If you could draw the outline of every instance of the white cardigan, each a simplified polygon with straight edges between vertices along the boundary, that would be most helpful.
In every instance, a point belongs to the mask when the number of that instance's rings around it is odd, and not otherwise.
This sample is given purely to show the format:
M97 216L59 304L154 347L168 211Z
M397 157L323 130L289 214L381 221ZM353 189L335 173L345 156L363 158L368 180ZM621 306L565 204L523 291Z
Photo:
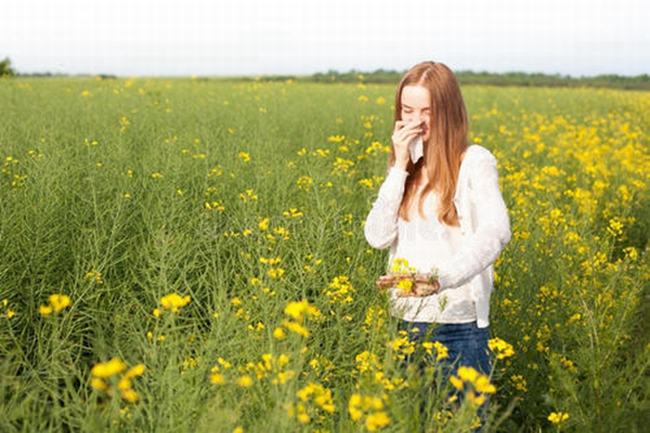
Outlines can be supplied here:
M456 253L438 266L441 289L450 289L468 283L472 286L470 291L476 307L477 326L482 328L489 326L489 306L490 296L493 289L493 265L502 250L511 238L510 219L498 182L497 160L487 148L477 144L473 144L468 147L461 163L457 185L453 199L459 216L460 229L464 239L462 246ZM390 246L387 270L395 255L398 238L398 212L402 199L408 172L393 166L389 170L365 222L364 234L367 241L373 248L384 249Z

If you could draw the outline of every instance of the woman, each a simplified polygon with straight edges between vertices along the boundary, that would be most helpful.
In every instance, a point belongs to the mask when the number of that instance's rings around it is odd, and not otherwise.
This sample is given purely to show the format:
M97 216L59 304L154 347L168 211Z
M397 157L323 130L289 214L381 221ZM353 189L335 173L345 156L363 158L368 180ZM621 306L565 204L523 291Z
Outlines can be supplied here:
M402 78L398 86L395 103L395 122L387 175L366 220L364 231L368 243L379 250L390 247L389 268L396 258L403 258L418 272L417 283L410 294L396 287L396 279L390 274L379 277L376 285L390 289L391 314L400 319L399 329L409 330L410 339L420 341L425 338L443 343L449 351L447 374L455 374L459 365L468 365L490 376L492 363L487 344L490 337L489 318L489 301L493 286L493 264L511 237L509 215L499 187L496 157L482 145L468 143L468 121L465 106L457 80L451 70L444 64L428 61L413 66ZM408 146L420 135L423 142L423 156L413 162Z

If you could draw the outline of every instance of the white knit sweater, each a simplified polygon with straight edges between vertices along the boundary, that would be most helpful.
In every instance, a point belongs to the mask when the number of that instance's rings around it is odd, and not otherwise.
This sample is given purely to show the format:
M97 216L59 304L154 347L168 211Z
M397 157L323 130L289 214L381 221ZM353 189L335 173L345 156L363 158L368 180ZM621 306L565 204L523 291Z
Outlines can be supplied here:
M493 286L493 263L511 238L509 215L499 187L496 157L488 150L479 144L472 144L468 148L461 164L454 200L459 216L460 227L452 227L438 223L435 211L437 196L434 192L427 196L424 205L425 220L421 220L414 207L411 212L411 221L407 222L398 217L397 213L403 197L405 182L408 172L395 167L391 168L379 190L378 195L367 217L364 229L365 238L372 247L380 249L390 248L387 269L394 258L403 257L420 272L428 272L434 265L438 272L441 289L439 293L425 297L397 297L396 288L390 288L391 314L406 320L447 323L460 323L476 320L479 328L489 326L489 301ZM441 312L441 301L445 307Z

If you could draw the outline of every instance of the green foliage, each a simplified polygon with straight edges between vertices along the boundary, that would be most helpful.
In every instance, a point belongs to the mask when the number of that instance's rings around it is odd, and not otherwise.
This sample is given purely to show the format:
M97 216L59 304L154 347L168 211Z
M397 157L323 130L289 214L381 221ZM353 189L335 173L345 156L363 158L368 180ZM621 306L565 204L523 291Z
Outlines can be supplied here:
M472 417L467 406L445 426L444 380L426 396L434 380L432 360L427 375L399 369L396 320L387 314L388 300L373 282L386 268L387 252L370 249L363 235L363 222L384 176L392 121L391 106L394 84L365 86L316 83L192 79L18 78L0 81L0 104L6 107L0 127L0 416L0 431L187 431L231 433L238 425L246 432L365 431L348 413L348 402L355 393L376 397L390 386L387 402L374 416L385 410L391 421L381 432L417 431L424 424L433 432L466 431ZM605 89L559 89L463 85L471 120L471 141L482 144L497 156L503 193L511 214L513 237L495 265L495 286L491 306L491 332L514 346L514 356L496 362L490 431L538 433L559 430L547 419L552 411L570 414L562 432L642 431L647 414L648 366L648 188L650 168L650 109L646 93ZM147 371L132 384L141 399L133 405L90 387L91 368L116 356L131 366L143 363ZM303 425L287 414L285 404L300 402L297 393L314 381L331 391L336 411L331 415L311 405L312 424ZM310 336L304 337L287 327L287 303L307 298L324 316L304 322ZM288 356L287 368L296 373L284 383L272 383L278 372L257 378L258 366L265 354ZM52 293L66 293L73 302L57 314L40 315L39 309ZM169 292L192 297L176 314L160 305ZM221 369L226 384L219 384L214 369L221 357L233 365ZM240 366L252 376L251 387L237 385ZM362 381L357 354L368 355ZM415 384L414 388L398 388L403 378ZM425 416L416 409L427 399Z
M15 75L15 71L11 68L11 63L10 58L6 57L1 61L0 62L0 77L5 76L11 76Z

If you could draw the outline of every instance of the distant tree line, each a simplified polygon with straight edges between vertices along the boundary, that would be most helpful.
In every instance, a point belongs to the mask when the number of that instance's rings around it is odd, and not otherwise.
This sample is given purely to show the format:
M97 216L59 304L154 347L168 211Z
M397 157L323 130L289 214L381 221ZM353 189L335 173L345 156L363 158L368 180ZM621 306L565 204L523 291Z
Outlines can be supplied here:
M592 76L572 77L568 75L518 72L494 73L482 71L461 70L454 71L461 85L468 84L478 84L502 86L516 85L521 86L579 87L583 86L628 89L650 90L650 75L646 74L634 76L622 76L614 74L607 74ZM271 75L250 77L246 76L214 77L206 76L196 77L201 81L210 79L256 81L285 81L290 79L295 81L306 82L335 83L385 83L396 84L405 71L378 69L372 72L360 71L353 69L347 72L341 72L331 69L324 73L317 73L310 75ZM58 76L70 76L68 74L44 72L27 74L16 72L11 66L10 58L6 58L0 62L0 76L30 76L35 77ZM116 79L116 75L108 74L93 75L104 79ZM87 76L91 74L77 74L74 76Z
M520 86L544 86L579 87L583 86L594 87L604 87L626 89L650 90L650 75L646 74L634 76L622 76L614 74L607 74L592 76L572 77L568 75L518 72L494 73L480 71L461 70L454 72L461 85L468 84L479 84L503 86L515 85ZM402 71L378 69L372 72L359 71L339 72L331 70L325 73L317 73L309 76L291 77L298 81L327 82L325 83L341 82L389 83L396 84L406 71ZM286 80L287 76L278 76L282 80ZM269 81L275 77L263 77Z

